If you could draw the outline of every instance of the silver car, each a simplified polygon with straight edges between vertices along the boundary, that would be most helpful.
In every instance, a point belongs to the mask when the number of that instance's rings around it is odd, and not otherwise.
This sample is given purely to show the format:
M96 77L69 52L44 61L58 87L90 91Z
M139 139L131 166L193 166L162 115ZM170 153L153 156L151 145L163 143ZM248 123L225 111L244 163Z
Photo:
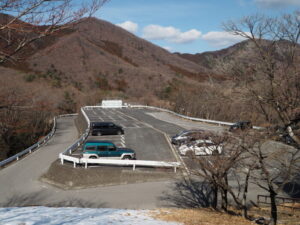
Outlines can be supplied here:
M171 140L172 144L176 145L180 145L187 142L191 141L195 141L195 140L199 139L199 136L204 133L204 130L200 130L201 129L197 130L186 130L181 132L174 136L173 136Z
M189 154L198 156L203 155L214 155L221 154L222 152L222 145L218 145L214 143L210 140L196 140L196 141L189 144L186 144L179 147L179 151L181 155L189 155Z

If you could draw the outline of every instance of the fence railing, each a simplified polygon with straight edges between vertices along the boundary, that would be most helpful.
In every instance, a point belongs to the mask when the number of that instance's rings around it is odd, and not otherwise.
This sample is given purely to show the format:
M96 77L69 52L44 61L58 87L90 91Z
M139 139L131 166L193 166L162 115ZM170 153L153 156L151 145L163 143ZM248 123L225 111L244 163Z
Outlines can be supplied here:
M84 110L85 107L82 107L81 109L81 113L82 113L87 123L87 127L85 131L77 141L70 146L64 151L61 153L59 157L63 157L66 154L70 154L74 151L85 141L89 134L90 128L90 121ZM74 161L76 161L76 158L74 158Z
M134 171L136 167L136 166L151 167L155 167L174 168L175 173L177 169L181 164L178 162L169 162L159 161L137 160L124 160L98 159L93 159L79 158L71 156L72 152L77 149L80 145L84 143L89 134L90 128L90 121L88 117L85 112L85 109L100 108L108 108L105 106L106 107L98 106L87 106L81 108L81 112L85 118L88 125L86 130L76 142L70 146L63 152L59 154L59 157L63 165L64 161L68 161L73 163L73 167L75 168L77 164L84 164L86 169L88 167L88 163L89 164L108 165L127 166L132 166ZM122 107L126 107L128 106L124 106Z
M229 122L220 121L204 119L201 118L191 117L180 114L173 111L162 108L152 106L138 105L128 105L128 107L135 108L146 108L159 110L165 112L167 112L176 116L186 119L194 121L209 123L220 125L230 126L234 124L235 123ZM257 129L262 129L262 127L255 126L252 128Z
M133 170L135 170L136 166L151 167L158 167L173 168L176 173L178 166L179 168L181 164L178 162L171 162L159 161L139 160L128 160L108 159L100 159L102 158L96 159L80 158L76 158L69 156L60 156L61 162L63 164L65 160L68 161L72 161L74 165L75 168L77 163L78 164L84 164L86 169L87 167L88 169L88 164L109 165L128 166L132 166Z
M277 206L283 207L285 208L289 208L293 210L300 210L300 199L298 198L290 198L286 197L276 196L275 199ZM262 205L260 204L269 205L271 204L271 200L270 196L266 195L257 195L257 205Z
M57 118L76 115L78 114L63 114L65 115L60 115L56 117L54 117L53 122L53 126L51 131L48 135L44 137L36 143L35 144L20 152L0 162L0 167L2 167L16 160L18 160L23 156L27 154L29 154L36 150L42 145L49 141L54 134L56 129L56 122Z
M80 138L73 144L67 148L64 152L61 153L59 157L62 158L60 157L65 157L65 159L65 160L72 161L70 157L72 156L70 156L66 157L64 156L68 156L65 154L70 154L75 150L85 141L89 134L90 128L90 121L84 110L86 109L99 108L106 108L108 107L96 106L86 106L81 108L81 112L83 115L87 123L87 128ZM45 143L54 135L56 127L56 118L54 118L54 122L52 130L48 135L38 142L21 152L4 160L0 162L0 167L4 166L11 162L15 160L19 160L19 158L38 149L41 145ZM215 124L220 125L224 125L229 126L235 124L233 123L220 121L203 119L199 118L191 117L179 114L170 110L169 110L162 108L152 106L138 105L132 105L126 104L121 107L141 108L145 108L154 109L166 112L185 119L189 119L189 120L202 122ZM57 117L57 118L61 117L79 115L77 114L64 114L66 115L61 115ZM77 162L77 158L73 157L73 161L75 166ZM256 129L263 129L260 127L253 127ZM134 164L138 166L138 163ZM136 162L140 160L135 161Z

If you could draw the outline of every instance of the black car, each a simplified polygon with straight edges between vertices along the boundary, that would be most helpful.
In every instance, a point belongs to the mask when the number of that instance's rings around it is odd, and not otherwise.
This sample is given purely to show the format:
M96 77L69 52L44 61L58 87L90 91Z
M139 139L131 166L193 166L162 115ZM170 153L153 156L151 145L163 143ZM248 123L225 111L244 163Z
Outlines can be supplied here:
M251 122L249 121L240 121L236 123L234 123L234 124L230 126L229 131L233 132L234 131L241 130L252 129L253 127Z
M92 122L91 125L91 134L94 135L100 136L103 135L119 135L124 134L124 131L122 127L115 124L111 122Z

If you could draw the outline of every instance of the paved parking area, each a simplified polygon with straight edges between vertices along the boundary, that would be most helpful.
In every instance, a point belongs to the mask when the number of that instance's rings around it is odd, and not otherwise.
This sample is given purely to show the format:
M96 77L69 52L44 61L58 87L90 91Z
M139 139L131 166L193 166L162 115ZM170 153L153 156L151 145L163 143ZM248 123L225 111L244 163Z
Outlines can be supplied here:
M112 122L123 127L125 131L125 135L101 136L90 136L87 140L111 140L118 146L126 147L134 149L137 154L137 158L143 160L153 160L176 161L179 154L173 151L178 151L176 146L171 147L165 136L165 134L170 137L186 129L202 129L207 131L222 132L224 131L224 127L210 124L186 120L164 112L150 109L142 109L130 108L114 109L90 108L85 110L85 111L91 122ZM187 157L181 157L183 161L189 164Z
M110 109L92 108L94 109L89 109L85 110L85 111L91 122L113 122L123 127L124 128L140 128L145 127L145 124L120 113L117 109Z
M150 209L160 207L170 207L174 205L173 198L184 197L178 190L178 180L159 180L151 182L131 183L123 183L119 185L111 186L105 186L82 189L68 190L62 190L46 183L41 182L40 177L48 170L50 166L57 158L58 154L74 143L78 136L76 131L75 124L72 117L64 117L58 119L57 131L51 140L37 151L17 162L0 171L0 206L10 207L15 206L41 205L50 206L104 207L119 208L129 208ZM176 160L164 134L171 136L184 129L176 124L158 119L148 114L152 110L136 109L126 109L102 110L95 109L86 111L92 121L102 121L109 120L125 127L125 136L91 136L90 139L113 139L113 141L134 149L137 151L138 159L175 161ZM71 168L76 177L77 171L85 168ZM254 200L258 191L251 191L255 193ZM166 196L172 197L167 200ZM127 170L121 172L129 173ZM137 169L133 174L138 173ZM254 190L251 186L249 189ZM194 193L191 197L195 197Z
M112 109L92 108L85 111L91 122L112 122L123 127L125 134L123 135L119 135L89 136L87 140L109 140L115 143L117 146L130 148L136 151L137 159L144 160L171 161L176 161L176 158L168 141L165 136L164 130L156 128L154 121L145 121L134 114L129 113L132 112L138 112L138 115L143 115L148 116L141 110L133 109L129 110L123 109ZM159 120L158 123L162 126L170 127L172 131L172 125ZM183 128L176 127L176 129L174 129L175 133ZM152 117L155 121L157 120Z

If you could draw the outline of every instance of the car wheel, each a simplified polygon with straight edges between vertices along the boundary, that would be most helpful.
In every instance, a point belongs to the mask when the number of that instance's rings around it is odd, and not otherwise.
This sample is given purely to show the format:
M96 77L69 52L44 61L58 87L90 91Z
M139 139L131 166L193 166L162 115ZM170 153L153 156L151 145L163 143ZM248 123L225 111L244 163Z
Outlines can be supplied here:
M95 134L97 134L97 136L101 136L103 134L99 131Z
M213 150L212 153L212 155L218 155L219 154L218 150Z
M122 133L123 132L119 131L118 130L117 135L121 135Z
M95 156L90 156L89 159L97 159L97 157Z
M130 160L132 158L129 156L125 156L121 159L126 160Z

